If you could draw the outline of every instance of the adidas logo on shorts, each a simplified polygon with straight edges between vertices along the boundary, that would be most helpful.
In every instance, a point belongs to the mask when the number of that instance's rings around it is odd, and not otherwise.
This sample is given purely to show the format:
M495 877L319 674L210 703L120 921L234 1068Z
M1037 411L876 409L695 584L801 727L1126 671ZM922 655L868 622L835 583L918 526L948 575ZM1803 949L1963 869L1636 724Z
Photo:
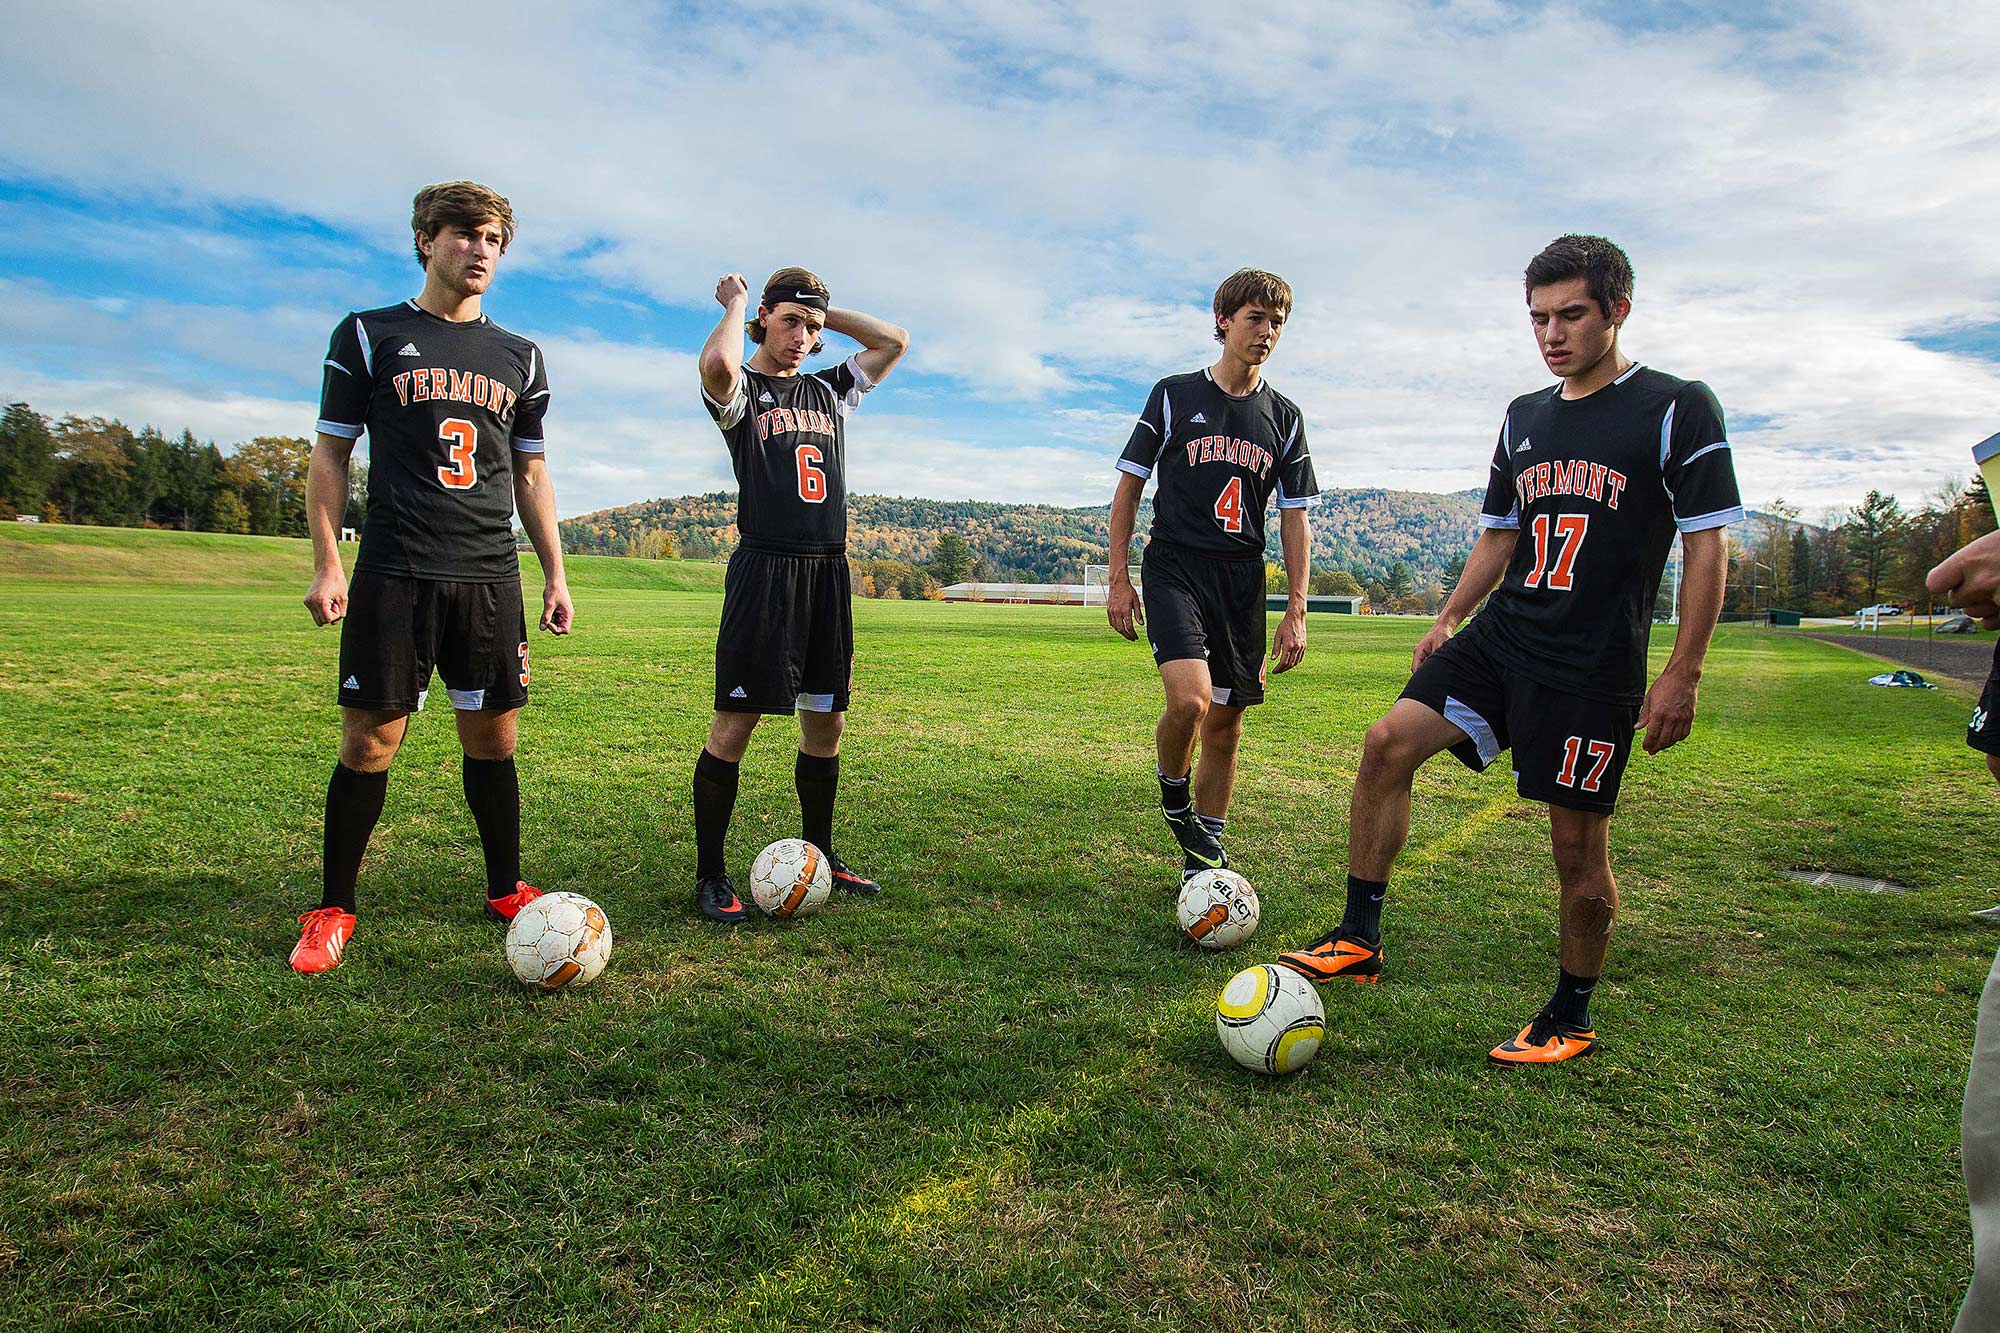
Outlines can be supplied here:
M734 698L747 698L747 694L743 687L739 686L731 690L729 697Z
M358 680L355 676L351 675L342 683L342 688L346 690L359 690Z
M405 344L397 353L400 356L418 357L422 355L413 342Z

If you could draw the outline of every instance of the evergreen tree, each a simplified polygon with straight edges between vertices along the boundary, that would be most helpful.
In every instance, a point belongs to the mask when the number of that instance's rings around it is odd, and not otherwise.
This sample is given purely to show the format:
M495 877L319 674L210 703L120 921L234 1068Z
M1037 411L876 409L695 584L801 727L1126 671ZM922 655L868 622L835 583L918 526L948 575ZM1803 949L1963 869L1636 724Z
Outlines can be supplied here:
M0 422L0 498L9 501L21 514L39 514L48 497L57 471L56 444L45 419L24 401L8 405Z
M1879 603L1881 587L1894 569L1897 536L1903 520L1901 508L1893 496L1886 496L1877 490L1871 490L1860 506L1856 507L1845 529L1848 549L1856 564L1864 586L1868 605Z
M965 581L972 563L971 547L964 537L955 531L944 531L938 538L934 554L930 564L930 572L939 584L947 586Z

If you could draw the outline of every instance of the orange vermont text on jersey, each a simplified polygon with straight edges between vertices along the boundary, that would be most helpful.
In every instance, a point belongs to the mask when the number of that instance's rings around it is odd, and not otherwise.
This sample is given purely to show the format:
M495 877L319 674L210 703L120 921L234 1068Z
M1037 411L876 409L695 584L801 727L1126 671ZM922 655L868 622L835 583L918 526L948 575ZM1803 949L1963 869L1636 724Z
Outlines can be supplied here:
M759 440L764 440L774 433L794 432L824 435L830 437L835 436L835 425L831 414L813 409L778 407L757 414L756 421Z
M517 392L482 374L439 368L424 368L395 375L393 381L402 405L431 400L444 400L462 402L489 409L503 416L512 408L518 396Z
M1192 440L1185 445L1190 465L1214 461L1221 461L1245 467L1261 477L1268 475L1274 461L1272 453L1249 441L1216 435Z
M1625 475L1602 464L1583 460L1540 462L1522 471L1514 480L1520 505L1524 509L1537 500L1552 495L1574 495L1605 503L1613 510L1618 509L1620 497L1627 484Z

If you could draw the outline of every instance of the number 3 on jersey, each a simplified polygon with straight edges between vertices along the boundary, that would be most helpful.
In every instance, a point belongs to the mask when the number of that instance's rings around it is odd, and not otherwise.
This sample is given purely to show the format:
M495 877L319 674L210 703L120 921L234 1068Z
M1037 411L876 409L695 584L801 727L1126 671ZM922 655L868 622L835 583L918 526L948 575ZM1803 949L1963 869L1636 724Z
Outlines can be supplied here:
M1538 514L1532 519L1531 527L1535 545L1535 564L1524 580L1524 586L1531 589L1540 586L1546 572L1546 586L1551 590L1568 592L1574 585L1574 564L1589 523L1589 515L1566 514L1553 516L1554 538L1561 543L1552 568L1550 564L1551 542L1551 514Z
M444 421L439 427L439 437L447 446L449 465L437 468L440 483L447 489L469 489L476 483L475 454L477 439L476 427L468 420L452 418Z
M1231 533L1241 533L1243 528L1242 476L1232 476L1215 503L1214 514L1224 531Z
M805 502L816 504L825 501L827 493L826 475L819 464L823 462L823 454L819 447L811 444L802 444L796 447L795 456L799 497Z

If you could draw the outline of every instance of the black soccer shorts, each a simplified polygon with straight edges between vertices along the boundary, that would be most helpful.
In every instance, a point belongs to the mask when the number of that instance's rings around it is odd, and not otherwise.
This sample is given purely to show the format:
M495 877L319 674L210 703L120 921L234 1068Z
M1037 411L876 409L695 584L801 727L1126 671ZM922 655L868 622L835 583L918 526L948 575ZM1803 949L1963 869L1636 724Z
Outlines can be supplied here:
M2000 642L1996 642L1994 662L1984 686L1982 694L1974 710L1967 732L1967 744L1978 751L1990 755L2000 755L2000 718L1996 718L1995 713L2000 710Z
M849 708L853 658L852 599L848 564L844 555L808 556L772 553L739 546L730 559L725 580L725 597L715 656L715 710L787 715L799 710L840 713Z
M1475 632L1453 637L1419 666L1400 696L1424 704L1464 731L1469 739L1452 747L1452 753L1474 771L1482 771L1504 750L1512 748L1517 790L1523 798L1571 809L1611 814L1631 750L1639 706L1593 699L1552 688L1513 669Z
M454 709L502 713L524 705L529 678L529 652L520 582L447 582L357 570L350 584L348 607L342 624L338 702L345 707L413 712L423 708L433 671L442 676Z
M1220 558L1187 551L1164 541L1149 541L1143 553L1141 582L1146 620L1145 629L1157 665L1177 660L1206 659L1210 671L1212 703L1246 708L1264 701L1267 623L1263 561Z

